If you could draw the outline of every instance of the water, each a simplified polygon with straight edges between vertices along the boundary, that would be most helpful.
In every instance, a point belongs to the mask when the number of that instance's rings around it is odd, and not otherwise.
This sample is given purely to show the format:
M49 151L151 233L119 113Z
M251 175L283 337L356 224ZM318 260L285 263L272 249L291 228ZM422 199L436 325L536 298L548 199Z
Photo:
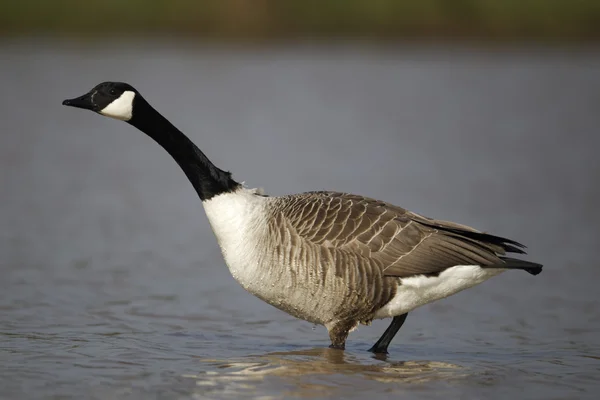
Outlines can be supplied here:
M485 52L462 48L374 48L349 46L254 49L203 47L173 43L131 43L115 49L62 43L6 42L0 45L0 121L0 397L14 399L280 398L284 397L405 398L594 398L600 376L600 313L598 245L600 167L597 156L600 119L600 50L505 49ZM351 334L346 352L329 351L326 330L292 318L246 293L229 275L195 193L175 163L152 141L125 124L61 106L61 100L81 94L103 80L125 80L135 85L157 108L186 132L219 166L232 170L236 178L275 194L327 188L370 195L434 217L457 221L527 243L531 259L546 264L540 276L509 272L475 288L412 312L384 358L366 352L389 323L380 320Z

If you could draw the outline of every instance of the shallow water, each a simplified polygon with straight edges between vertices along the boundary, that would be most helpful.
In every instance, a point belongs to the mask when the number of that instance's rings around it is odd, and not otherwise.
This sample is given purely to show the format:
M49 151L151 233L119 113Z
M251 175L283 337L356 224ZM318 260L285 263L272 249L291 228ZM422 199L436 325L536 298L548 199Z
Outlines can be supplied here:
M440 47L371 48L350 46L249 49L202 47L172 43L132 43L116 49L59 43L9 42L1 43L0 150L0 398L128 398L280 398L284 397L405 398L593 398L600 386L600 298L597 287L600 267L597 256L600 192L600 166L597 158L600 99L600 50L566 51L528 48L490 52ZM233 171L235 177L272 194L327 189L370 195L434 217L457 221L528 244L531 258L546 265L537 278L517 271L505 274L475 288L412 312L390 348L389 357L375 357L366 351L389 324L380 320L351 334L346 352L329 350L326 330L292 318L246 293L229 275L195 193L175 164L155 143L125 124L61 106L62 99L81 94L103 80L123 80L132 83L160 110L183 130L220 166Z

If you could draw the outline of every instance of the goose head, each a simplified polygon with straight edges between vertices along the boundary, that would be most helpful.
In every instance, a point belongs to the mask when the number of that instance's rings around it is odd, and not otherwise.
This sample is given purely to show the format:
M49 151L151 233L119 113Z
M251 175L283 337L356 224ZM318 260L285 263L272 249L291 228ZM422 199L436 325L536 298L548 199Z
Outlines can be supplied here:
M76 98L64 100L62 104L68 106L90 110L105 116L124 121L130 121L133 116L136 97L140 95L130 84L119 82L105 82L96 86L86 94Z

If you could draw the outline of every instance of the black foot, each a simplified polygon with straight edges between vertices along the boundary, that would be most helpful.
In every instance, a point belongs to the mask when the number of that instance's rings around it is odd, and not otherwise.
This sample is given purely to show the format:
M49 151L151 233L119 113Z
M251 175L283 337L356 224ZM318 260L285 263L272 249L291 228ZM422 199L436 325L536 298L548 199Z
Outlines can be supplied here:
M387 346L384 348L376 347L376 345L373 345L372 347L367 350L370 352L371 352L375 354L381 354L388 355L389 353L387 350Z
M395 316L392 321L390 325L383 334L380 338L368 351L372 352L376 354L388 354L387 350L390 343L398 331L404 323L406 319L408 312L399 316Z
M328 347L332 349L342 350L345 350L345 345L336 345L332 344Z

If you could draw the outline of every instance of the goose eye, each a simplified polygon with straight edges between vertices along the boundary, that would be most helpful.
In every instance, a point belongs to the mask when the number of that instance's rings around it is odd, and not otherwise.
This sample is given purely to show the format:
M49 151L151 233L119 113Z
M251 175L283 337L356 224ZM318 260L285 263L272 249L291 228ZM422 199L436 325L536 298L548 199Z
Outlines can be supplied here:
M109 94L112 95L116 95L117 93L116 89L112 88L109 90Z

